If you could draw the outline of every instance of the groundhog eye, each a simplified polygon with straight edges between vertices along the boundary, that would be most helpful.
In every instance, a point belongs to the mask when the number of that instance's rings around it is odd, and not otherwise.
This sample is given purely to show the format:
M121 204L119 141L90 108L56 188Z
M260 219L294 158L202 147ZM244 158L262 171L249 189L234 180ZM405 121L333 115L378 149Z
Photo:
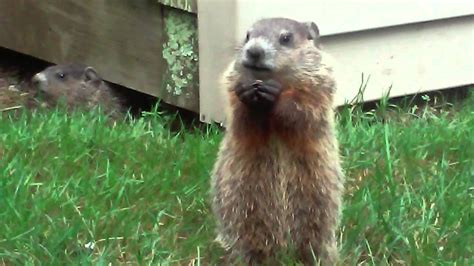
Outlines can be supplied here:
M248 32L247 32L245 40L245 42L248 42L250 37L250 33Z
M289 44L291 42L292 38L292 34L290 33L283 33L282 35L281 33L280 40L280 44L285 45Z
M57 78L60 79L64 79L65 78L65 74L62 72L60 72L56 74Z

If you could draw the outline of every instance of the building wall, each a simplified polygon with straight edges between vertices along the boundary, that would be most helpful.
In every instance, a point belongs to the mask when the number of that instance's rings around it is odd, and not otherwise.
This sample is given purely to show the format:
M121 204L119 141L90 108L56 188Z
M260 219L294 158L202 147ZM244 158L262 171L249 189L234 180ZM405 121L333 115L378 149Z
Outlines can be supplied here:
M381 98L391 87L390 96L397 96L470 84L474 84L474 4L470 1L427 1L415 0L407 1L393 0L377 1L359 0L307 1L263 0L256 1L248 0L198 0L200 56L200 102L201 120L208 122L215 121L220 122L224 120L222 93L219 89L219 80L222 73L231 60L248 27L257 19L265 17L283 16L303 21L315 21L319 26L324 47L334 58L338 88L336 104L340 105L354 98L360 89L362 75L371 76L364 94L365 101Z
M57 0L40 1L28 0L7 1L0 1L0 46L54 63L78 62L94 66L104 79L160 98L167 103L199 113L199 105L197 63L197 42L196 0L124 1L91 1Z

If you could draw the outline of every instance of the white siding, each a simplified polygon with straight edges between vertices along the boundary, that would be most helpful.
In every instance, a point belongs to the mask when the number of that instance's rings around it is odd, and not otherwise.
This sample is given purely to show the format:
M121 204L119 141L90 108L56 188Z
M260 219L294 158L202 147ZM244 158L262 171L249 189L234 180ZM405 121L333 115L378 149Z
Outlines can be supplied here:
M315 21L319 25L322 35L329 35L362 30L398 25L461 16L470 15L474 14L474 0L468 0L353 0L239 0L235 11L239 19L238 29L240 33L245 32L255 19L262 17L273 16L290 16L296 19L301 20Z
M222 73L235 53L235 48L241 41L247 29L255 20L265 17L283 16L303 21L313 21L317 23L323 36L323 46L335 58L338 84L337 104L341 104L353 98L359 87L362 73L371 78L364 96L366 100L379 99L392 85L391 96L396 96L446 88L474 83L474 1L426 1L416 0L406 1L386 0L382 1L354 0L312 1L292 0L198 0L200 55L200 103L201 119L206 122L223 120L223 103L218 82Z

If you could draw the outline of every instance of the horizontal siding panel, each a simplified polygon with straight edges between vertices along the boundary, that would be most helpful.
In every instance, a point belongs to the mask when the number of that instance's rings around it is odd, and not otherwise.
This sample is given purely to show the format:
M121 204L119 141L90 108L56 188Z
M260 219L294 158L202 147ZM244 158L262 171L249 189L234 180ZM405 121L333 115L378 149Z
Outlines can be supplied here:
M241 44L247 29L256 20L263 17L283 16L303 21L314 21L318 24L323 36L322 41L324 48L334 57L338 90L336 97L336 104L341 105L350 100L357 94L361 81L361 75L370 76L370 80L364 95L364 100L375 100L380 98L391 88L391 97L472 84L474 83L474 48L472 44L474 40L474 18L473 1L372 1L344 1L338 0L328 1L236 0L221 1L211 0L198 0L199 9L200 75L200 111L202 120L208 122L215 121L222 122L224 118L223 109L226 105L219 82L222 73L235 54L235 48Z
M470 0L456 0L452 1L440 0L385 0L381 1L371 0L334 0L330 1L318 0L261 0L257 1L251 0L237 0L237 13L241 18L238 30L240 32L244 32L254 19L263 17L276 16L290 17L301 20L311 20L315 22L319 25L322 35L330 35L399 25L429 21L469 15L474 15L474 1Z

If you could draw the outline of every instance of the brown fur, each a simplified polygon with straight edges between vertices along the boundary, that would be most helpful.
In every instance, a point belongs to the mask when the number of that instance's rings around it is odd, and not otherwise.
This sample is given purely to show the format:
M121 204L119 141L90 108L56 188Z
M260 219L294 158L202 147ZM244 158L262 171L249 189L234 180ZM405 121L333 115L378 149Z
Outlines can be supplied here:
M120 118L123 114L123 107L119 100L114 94L112 90L92 68L81 64L63 64L49 67L44 70L33 77L33 82L36 86L38 91L38 95L47 107L52 107L56 106L60 103L64 103L69 110L78 108L88 110L99 106L109 115L115 118ZM59 74L63 74L61 79ZM42 78L38 78L41 74Z
M283 28L295 31L295 46L291 49L278 49L275 55L275 68L270 77L279 81L283 86L283 90L273 108L268 112L259 113L248 108L235 94L234 89L240 81L256 77L235 60L230 66L224 77L224 86L228 103L228 127L213 171L212 182L213 209L218 223L218 239L226 249L230 249L232 257L242 256L248 264L266 262L278 251L290 244L295 245L300 259L306 264L314 263L312 251L324 265L333 265L338 259L335 231L338 223L343 189L343 179L333 121L333 97L335 86L330 67L325 63L322 51L313 42L302 37L300 23L283 19L261 20L254 25L253 30L259 30L270 25L270 30L262 31L266 37L271 36L271 30L277 31Z

